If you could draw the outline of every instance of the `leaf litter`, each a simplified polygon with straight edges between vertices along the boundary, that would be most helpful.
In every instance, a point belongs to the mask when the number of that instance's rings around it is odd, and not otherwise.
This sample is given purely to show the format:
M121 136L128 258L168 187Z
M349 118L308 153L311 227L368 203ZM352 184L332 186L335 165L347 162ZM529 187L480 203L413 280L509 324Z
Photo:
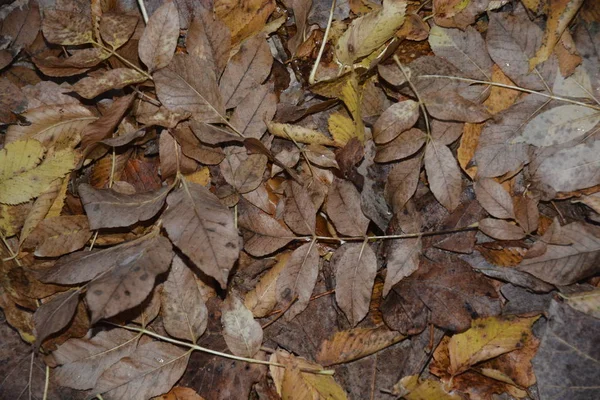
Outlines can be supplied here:
M473 1L295 1L249 0L102 2L27 0L4 4L0 9L2 45L0 52L0 303L2 322L0 389L3 398L110 399L391 399L491 399L500 394L518 399L599 398L597 341L600 240L598 195L600 191L600 97L598 4L585 0Z

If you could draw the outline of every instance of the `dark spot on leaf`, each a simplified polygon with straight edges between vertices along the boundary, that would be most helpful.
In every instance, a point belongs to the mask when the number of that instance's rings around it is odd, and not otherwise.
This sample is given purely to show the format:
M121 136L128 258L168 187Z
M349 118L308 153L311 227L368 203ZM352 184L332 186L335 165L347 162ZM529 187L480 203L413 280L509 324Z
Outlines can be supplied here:
M93 293L98 296L102 295L103 293L103 291L98 289L95 289Z
M124 293L126 296L130 296L131 294L129 290L125 290Z
M230 242L229 241L226 245L227 248L231 249L235 249L236 247L236 245L234 243Z
M149 277L148 273L143 273L145 274L141 275L139 279L142 281L144 281L148 279Z

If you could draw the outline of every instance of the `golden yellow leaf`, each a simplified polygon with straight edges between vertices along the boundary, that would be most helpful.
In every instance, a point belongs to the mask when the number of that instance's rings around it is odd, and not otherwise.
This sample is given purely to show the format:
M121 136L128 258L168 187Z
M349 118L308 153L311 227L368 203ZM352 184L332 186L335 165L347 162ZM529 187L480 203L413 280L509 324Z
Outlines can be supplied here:
M407 400L459 400L462 398L456 394L447 393L444 389L441 382L430 379L420 381L417 375L403 377L394 387L394 393Z
M463 333L455 335L451 338L448 345L450 361L449 373L454 376L463 372L472 366L480 362L514 350L520 348L531 333L531 327L539 316L529 318L507 317L490 317L472 321L471 328Z
M267 124L269 132L276 136L301 143L326 145L327 146L341 146L341 144L325 136L325 135L318 131L300 126L282 123L271 122Z
M208 167L204 167L199 170L187 175L185 175L186 180L189 181L199 184L203 186L207 186L210 182L211 178L210 175L210 171Z
M362 88L359 84L355 73L353 73L350 78L342 88L342 92L340 97L348 109L354 121L354 136L358 138L364 144L365 138L364 127L362 119L361 105L362 101Z
M330 133L336 142L338 142L344 146L348 141L354 137L355 129L354 123L351 119L344 115L338 112L335 112L330 115L328 122L328 128Z
M41 143L33 140L26 140L8 144L0 154L0 203L9 204L19 204L38 196L47 190L54 180L62 177L75 167L76 161L74 151L67 149L55 152L38 165L40 154Z

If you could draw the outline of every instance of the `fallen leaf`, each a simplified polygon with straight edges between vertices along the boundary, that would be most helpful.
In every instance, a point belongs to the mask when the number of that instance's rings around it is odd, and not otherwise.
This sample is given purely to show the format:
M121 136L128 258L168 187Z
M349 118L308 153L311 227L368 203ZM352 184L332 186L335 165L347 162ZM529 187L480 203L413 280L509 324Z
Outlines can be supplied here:
M458 207L460 200L460 194L462 191L461 172L457 162L449 148L439 143L431 142L426 146L424 160L425 168L429 182L430 188L437 200L447 209L451 211Z
M267 123L271 121L275 114L277 106L277 99L275 94L271 85L261 85L256 89L249 92L236 108L232 114L230 122L238 131L242 137L260 139L267 129Z
M284 220L289 227L296 233L302 235L310 235L314 233L316 222L316 216L317 210L313 203L309 193L303 186L295 182L291 182L286 191Z
M231 34L232 45L235 46L244 40L256 34L265 27L266 21L276 8L275 0L252 0L248 2L244 2L240 0L227 0L216 3L214 7L214 13L229 27Z
M477 199L486 211L492 216L501 219L515 219L515 212L513 206L513 201L509 194L499 183L492 179L482 179L475 182L474 187Z
M44 340L50 335L64 328L73 318L79 302L79 291L67 291L59 294L43 304L37 309L33 316L36 332L36 347L38 348Z
M110 45L113 49L117 49L127 43L134 33L135 30L139 21L139 17L125 14L121 14L110 11L103 13L100 20L99 29L102 40Z
M297 125L285 124L274 122L269 122L267 125L269 132L274 135L286 139L296 141L300 143L316 144L328 146L342 146L318 131Z
M563 295L562 296L570 306L576 310L580 311L593 317L600 319L600 289L591 289L593 290L584 291Z
M277 280L281 272L289 260L290 254L288 251L280 254L276 264L264 274L254 288L246 294L244 302L245 306L250 310L255 317L259 318L266 317L273 309L277 303L276 291L277 287Z
M88 15L67 10L53 9L45 9L42 21L42 29L44 36L49 42L62 45L79 45L93 42L91 20Z
M103 72L97 75L87 77L80 80L73 85L73 89L81 96L87 99L91 99L109 90L120 89L132 84L143 82L148 78L143 74L133 69L123 68L118 68Z
M446 392L441 382L431 379L419 380L419 375L413 375L402 378L394 387L394 393L401 396L407 400L424 400L428 399L449 400L459 400L461 397L457 394L453 394Z
M166 394L157 397L153 397L152 400L205 400L203 396L198 395L193 389L185 387L180 386L176 386Z
M283 247L293 240L294 234L283 224L253 205L244 202L240 204L238 222L241 227L253 234L245 237L244 248L250 254L257 257L263 256L271 253Z
M41 221L22 244L24 249L35 248L34 254L38 257L57 257L80 249L85 246L92 235L86 216L80 215L75 215L71 216L65 215L45 219Z
M186 254L195 265L208 275L214 277L225 289L229 273L238 257L239 250L238 235L234 225L233 217L228 209L219 202L218 198L204 187L194 183L184 181L182 187L170 193L167 199L168 209L163 215L163 225L173 243Z
M147 24L139 41L138 51L140 60L146 65L151 72L166 67L170 63L174 53L179 35L179 18L177 8L175 2L168 2L157 9L148 20Z
M229 55L231 48L231 33L229 29L219 18L215 18L213 13L203 7L198 7L194 10L195 14L188 28L186 39L186 47L188 53L205 60L209 63L213 65L213 70L217 78L220 77L229 59Z
M381 147L378 148L377 153L374 160L377 162L388 162L402 159L410 156L419 151L425 142L426 136L424 132L416 128L412 128L402 133L390 142Z
M415 124L419 117L419 104L412 100L407 100L393 104L383 112L373 127L373 136L376 143L381 144L387 143L393 140L403 132L409 130Z
M349 182L335 178L329 190L327 200L327 214L334 224L338 232L344 235L351 236L360 236L365 235L370 221L362 214L360 195L357 189Z
M223 335L230 351L235 355L243 357L253 357L259 351L263 338L263 332L259 323L255 321L251 311L250 312L236 294L230 293L223 303L221 320L223 325Z
M482 232L491 237L500 240L516 240L523 239L526 235L521 227L510 223L504 220L488 218L479 221L479 228Z
M413 195L417 188L421 166L421 157L414 157L397 163L389 173L385 187L385 198L394 210L398 211L402 209L406 203Z
M251 154L244 160L240 164L234 173L232 185L237 189L239 193L246 193L254 191L262 182L264 172L267 166L268 158L262 154Z

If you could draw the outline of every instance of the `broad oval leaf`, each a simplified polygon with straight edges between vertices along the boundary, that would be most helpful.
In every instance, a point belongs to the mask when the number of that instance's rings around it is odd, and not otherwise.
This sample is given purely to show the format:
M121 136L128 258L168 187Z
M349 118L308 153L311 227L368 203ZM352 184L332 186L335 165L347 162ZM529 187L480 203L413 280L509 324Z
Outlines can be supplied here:
M412 100L406 100L394 104L384 111L376 122L373 127L373 135L374 139L377 144L382 144L390 142L403 132L413 127L419 117L419 104Z
M444 207L450 211L454 210L460 204L460 195L462 191L461 173L460 168L450 149L446 146L432 141L426 147L424 159L425 168L429 182L431 190L436 198Z
M333 222L336 228L341 234L351 236L360 236L365 235L370 221L364 215L361 208L361 199L360 194L351 182L335 178L329 190L327 200L327 213Z
M365 317L369 310L370 301L375 278L377 271L377 260L375 254L367 242L361 243L350 243L342 245L333 255L331 262L336 272L336 300L339 306L344 312L353 327L357 324Z
M253 314L246 307L236 294L231 293L223 303L221 320L223 327L223 335L229 349L234 355L245 357L253 357L260 349L263 337L263 331L259 322L254 320Z
M49 42L62 45L79 45L92 42L92 26L90 17L86 12L80 13L66 10L52 9L45 9L42 21L42 31L45 37Z
M421 167L421 157L415 157L398 163L391 169L386 182L384 194L387 201L394 210L398 211L402 209L415 192L418 184Z
M256 257L260 257L271 253L283 247L293 240L294 234L285 225L250 203L244 201L240 203L238 221L240 226L253 234L250 236L245 236L244 248L247 252Z
M475 193L478 201L489 214L496 218L505 219L515 218L515 214L512 199L509 194L499 183L492 179L482 179L475 182L474 187Z
M179 35L179 18L177 8L175 2L167 2L156 10L148 20L148 22L140 39L138 48L139 56L143 63L147 66L150 71L154 71L165 67L170 63L176 48Z
M102 13L99 28L100 33L103 40L115 49L119 48L129 41L135 30L140 19L136 16L109 11Z
M167 201L169 207L163 215L163 224L172 242L188 256L192 262L206 274L215 278L224 289L227 285L228 276L239 254L239 239L232 214L229 209L221 204L217 197L204 187L198 184L184 181L183 185L168 196Z
M485 218L479 222L479 228L482 232L491 237L501 240L517 240L521 239L525 237L525 233L521 227L510 223L504 220L489 218Z
M377 149L377 153L374 160L381 163L399 160L410 156L418 151L422 147L425 142L426 136L422 130L416 128L412 128L407 131L402 133L392 141Z

